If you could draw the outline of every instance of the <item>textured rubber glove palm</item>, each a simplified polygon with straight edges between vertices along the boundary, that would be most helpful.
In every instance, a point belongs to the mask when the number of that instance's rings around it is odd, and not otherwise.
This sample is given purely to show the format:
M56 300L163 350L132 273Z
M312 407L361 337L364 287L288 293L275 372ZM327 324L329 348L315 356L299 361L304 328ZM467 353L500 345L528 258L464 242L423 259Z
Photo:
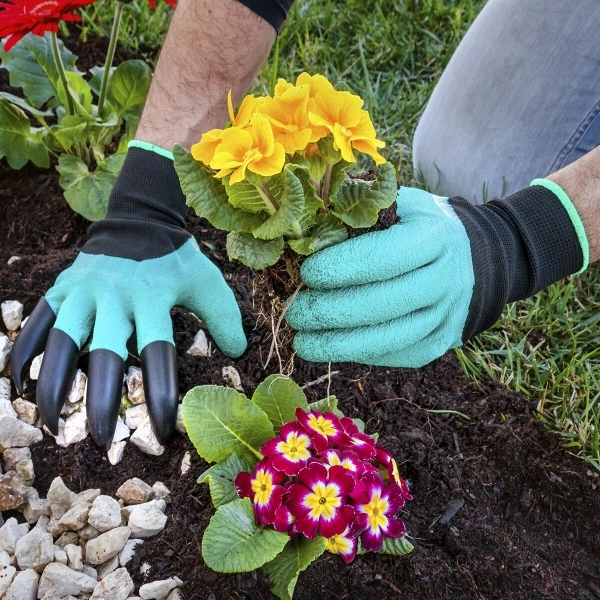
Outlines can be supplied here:
M171 160L147 150L132 147L113 190L106 219L91 226L88 239L72 266L59 275L54 285L36 307L15 343L12 354L12 371L17 387L22 389L25 375L34 356L45 349L36 391L37 403L44 422L53 432L57 432L59 414L71 387L81 347L90 339L87 403L88 420L93 439L104 448L111 444L119 411L128 340L135 330L150 418L157 437L164 444L175 430L179 390L177 381L176 358L170 309L175 305L183 305L204 320L216 344L229 356L239 356L246 347L240 312L233 294L216 266L201 253L196 240L182 229L185 204Z
M507 302L527 297L586 265L587 241L575 210L564 192L550 182L541 181L503 201L493 201L483 206L473 206L461 198L442 198L421 190L401 187L397 197L397 211L402 220L385 231L372 232L325 249L308 258L301 267L301 275L309 289L298 294L286 313L287 322L298 331L293 343L300 357L313 361L348 361L394 367L417 367L429 362L494 324Z

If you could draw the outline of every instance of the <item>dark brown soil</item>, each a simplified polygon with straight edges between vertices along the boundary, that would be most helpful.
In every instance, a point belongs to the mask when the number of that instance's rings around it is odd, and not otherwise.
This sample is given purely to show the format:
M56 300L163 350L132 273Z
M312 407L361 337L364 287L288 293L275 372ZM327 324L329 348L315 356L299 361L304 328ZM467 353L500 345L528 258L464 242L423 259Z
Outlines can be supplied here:
M558 436L547 433L533 411L533 403L489 381L481 390L463 375L453 353L420 370L385 369L333 363L330 392L338 396L344 413L365 420L369 432L379 431L382 444L395 454L416 499L407 504L403 516L416 551L406 558L364 555L348 566L332 555L323 556L300 577L295 598L300 600L401 598L406 600L473 599L583 599L600 597L600 476L566 453ZM161 457L148 457L129 444L122 463L113 468L89 439L64 450L48 439L33 449L38 486L44 494L53 478L59 475L76 491L95 486L112 495L124 480L136 475L150 483L161 480L172 490L168 526L161 535L145 544L134 564L150 563L149 580L178 575L185 581L184 594L187 599L270 599L269 584L262 574L220 575L205 567L200 553L201 536L213 512L207 488L194 482L205 467L187 440L179 436ZM0 163L0 300L21 299L27 315L58 274L72 262L85 238L87 223L69 210L58 185L56 172L26 168L16 174ZM222 270L240 301L250 345L244 357L234 362L216 351L209 360L185 356L198 326L184 310L173 310L179 360L180 392L207 383L222 384L221 367L235 364L249 393L268 374L278 371L278 360L272 360L266 370L261 367L270 347L270 329L255 326L253 287L254 272L226 260L225 235L190 214L187 225L198 239L215 246L202 248ZM295 358L293 376L305 389L310 401L326 396L329 382L311 383L327 374L328 365L307 363ZM180 462L186 450L192 450L192 469L181 477ZM8 267L7 260L15 254L21 259Z

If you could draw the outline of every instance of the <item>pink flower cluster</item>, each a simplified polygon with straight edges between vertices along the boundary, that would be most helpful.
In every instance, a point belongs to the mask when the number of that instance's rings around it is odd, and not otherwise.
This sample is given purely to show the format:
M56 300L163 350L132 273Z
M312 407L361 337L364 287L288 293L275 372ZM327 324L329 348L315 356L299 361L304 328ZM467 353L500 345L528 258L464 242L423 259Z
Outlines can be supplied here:
M279 436L268 440L260 450L264 457L251 473L240 472L235 480L239 497L253 500L256 521L262 526L272 525L278 532L287 532L292 536L300 534L312 539L319 534L325 538L327 550L341 556L347 564L355 558L359 537L364 550L377 552L381 549L384 537L401 538L405 532L405 525L396 515L407 500L412 500L407 484L399 475L395 460L368 435L362 433L349 417L338 418L334 413L307 412L297 407L296 412L297 420L286 423L280 429Z

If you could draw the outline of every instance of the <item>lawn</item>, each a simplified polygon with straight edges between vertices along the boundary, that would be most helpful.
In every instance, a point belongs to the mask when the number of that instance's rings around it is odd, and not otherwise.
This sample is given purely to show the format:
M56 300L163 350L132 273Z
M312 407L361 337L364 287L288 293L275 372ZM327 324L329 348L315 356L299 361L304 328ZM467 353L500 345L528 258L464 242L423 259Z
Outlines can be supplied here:
M342 79L364 98L380 137L388 143L385 154L397 168L402 185L415 185L412 169L411 146L414 129L436 82L464 33L485 2L481 0L369 0L349 0L342 2L315 0L297 1L254 87L254 91L271 91L278 77L293 79L301 71L320 72L332 79ZM488 375L537 400L545 424L565 436L567 449L600 469L600 444L598 438L600 383L599 377L600 355L596 324L600 318L600 297L597 280L597 268L591 267L586 274L552 286L532 299L510 305L496 325L457 353L465 371L477 381ZM136 0L126 10L121 44L131 52L160 44L170 17L170 10L163 2L154 13L144 0ZM112 16L108 3L97 3L87 10L92 19L84 24L83 35L109 33Z

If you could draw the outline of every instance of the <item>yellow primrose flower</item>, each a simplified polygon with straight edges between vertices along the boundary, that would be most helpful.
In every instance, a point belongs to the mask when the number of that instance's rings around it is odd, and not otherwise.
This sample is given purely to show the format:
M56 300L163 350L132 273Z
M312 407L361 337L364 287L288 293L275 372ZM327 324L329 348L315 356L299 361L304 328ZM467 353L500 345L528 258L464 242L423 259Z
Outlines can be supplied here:
M302 72L298 77L296 82L296 86L302 86L307 85L309 88L309 98L314 98L317 93L322 90L334 90L334 88L327 78L319 74L311 75L306 72Z
M334 149L340 150L343 159L348 162L356 162L353 152L353 148L371 156L377 165L386 161L377 151L377 148L385 147L385 143L376 139L376 134L367 111L362 110L363 100L357 96L345 91L325 90L318 91L309 110L309 120L314 125L326 128L334 137Z
M240 106L236 116L234 113L231 89L228 93L227 101L228 105L228 112L232 127L244 127L249 123L250 118L256 107L257 99L252 95L245 96Z
M191 149L191 153L194 159L203 163L208 166L211 162L215 154L217 148L221 142L223 131L222 129L213 129L203 134L201 140L196 144L192 145Z
M222 139L209 166L218 171L215 176L219 178L230 175L230 186L245 179L246 168L254 173L265 176L272 176L278 174L283 168L285 160L285 153L282 145L275 142L271 126L267 118L260 114L256 113L251 116L249 126L244 129L237 127L232 127L223 131Z

